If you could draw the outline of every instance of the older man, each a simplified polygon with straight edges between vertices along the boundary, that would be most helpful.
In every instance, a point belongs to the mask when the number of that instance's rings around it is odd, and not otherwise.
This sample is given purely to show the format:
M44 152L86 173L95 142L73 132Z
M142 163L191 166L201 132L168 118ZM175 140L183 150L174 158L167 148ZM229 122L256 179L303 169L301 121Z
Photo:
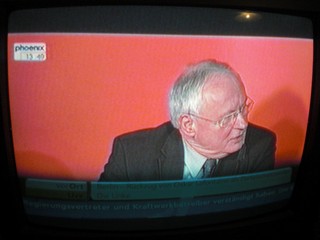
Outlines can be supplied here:
M169 98L169 105L171 120L155 128L140 130L122 135L115 138L111 155L100 177L99 181L133 181L187 179L232 175L269 170L273 169L275 160L276 140L275 134L269 130L252 124L248 122L248 115L253 105L253 101L247 96L244 85L238 73L226 64L213 60L205 60L187 67L177 80L171 90Z

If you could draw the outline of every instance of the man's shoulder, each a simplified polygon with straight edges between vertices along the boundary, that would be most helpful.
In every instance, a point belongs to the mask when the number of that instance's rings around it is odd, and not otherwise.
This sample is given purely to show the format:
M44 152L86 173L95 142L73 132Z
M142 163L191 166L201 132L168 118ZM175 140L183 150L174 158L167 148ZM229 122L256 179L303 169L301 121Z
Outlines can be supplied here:
M271 130L267 128L263 127L262 126L251 123L248 125L247 134L250 136L256 139L265 138L275 139L276 138L276 134Z
M118 136L117 135L117 139L126 140L132 140L130 139L140 140L148 138L158 138L165 137L171 134L175 129L171 123L170 121L161 124L161 125L154 127L150 128L146 128L137 130L130 132L125 133Z

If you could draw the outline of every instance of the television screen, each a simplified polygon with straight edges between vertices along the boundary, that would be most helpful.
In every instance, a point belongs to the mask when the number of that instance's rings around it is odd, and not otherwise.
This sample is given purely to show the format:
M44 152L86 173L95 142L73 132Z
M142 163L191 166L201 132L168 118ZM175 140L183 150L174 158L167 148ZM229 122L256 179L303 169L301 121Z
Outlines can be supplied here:
M107 5L109 6L35 8L13 11L9 17L7 42L8 70L7 82L14 165L20 183L23 208L29 222L36 224L69 228L95 230L154 230L183 228L228 222L256 217L286 207L292 196L305 149L312 97L314 56L314 38L312 21L305 17L259 11L247 11L228 8L214 8L179 6L153 6ZM116 137L143 131L152 131L170 121L169 96L171 88L188 65L209 59L225 63L237 72L241 78L247 95L255 102L248 116L248 122L274 133L275 139L274 165L268 169L246 171L203 179L139 179L100 181L110 159L114 157ZM130 157L137 161L153 147L147 142ZM138 174L150 170L147 165L139 165Z

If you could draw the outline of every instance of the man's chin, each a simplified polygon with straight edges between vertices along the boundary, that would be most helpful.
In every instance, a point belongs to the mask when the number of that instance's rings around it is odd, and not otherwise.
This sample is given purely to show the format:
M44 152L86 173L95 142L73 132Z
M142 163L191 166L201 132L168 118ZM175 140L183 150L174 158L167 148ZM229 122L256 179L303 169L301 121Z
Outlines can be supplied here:
M229 143L229 147L228 149L229 151L227 152L232 153L233 153L239 150L240 150L244 143L244 141L242 138L240 139L231 140Z

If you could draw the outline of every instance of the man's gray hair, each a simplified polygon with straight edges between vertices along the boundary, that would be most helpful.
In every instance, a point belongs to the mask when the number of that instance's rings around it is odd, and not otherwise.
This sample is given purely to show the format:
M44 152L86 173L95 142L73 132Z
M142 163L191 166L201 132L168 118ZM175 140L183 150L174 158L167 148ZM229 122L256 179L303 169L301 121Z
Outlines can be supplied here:
M200 109L203 97L202 93L204 86L208 80L213 81L217 79L222 79L221 76L229 76L237 81L241 82L241 78L230 66L225 63L219 62L215 60L205 60L195 64L189 65L185 70L178 78L174 84L169 94L169 107L171 122L175 128L179 128L178 120L181 115L190 113L198 114Z

